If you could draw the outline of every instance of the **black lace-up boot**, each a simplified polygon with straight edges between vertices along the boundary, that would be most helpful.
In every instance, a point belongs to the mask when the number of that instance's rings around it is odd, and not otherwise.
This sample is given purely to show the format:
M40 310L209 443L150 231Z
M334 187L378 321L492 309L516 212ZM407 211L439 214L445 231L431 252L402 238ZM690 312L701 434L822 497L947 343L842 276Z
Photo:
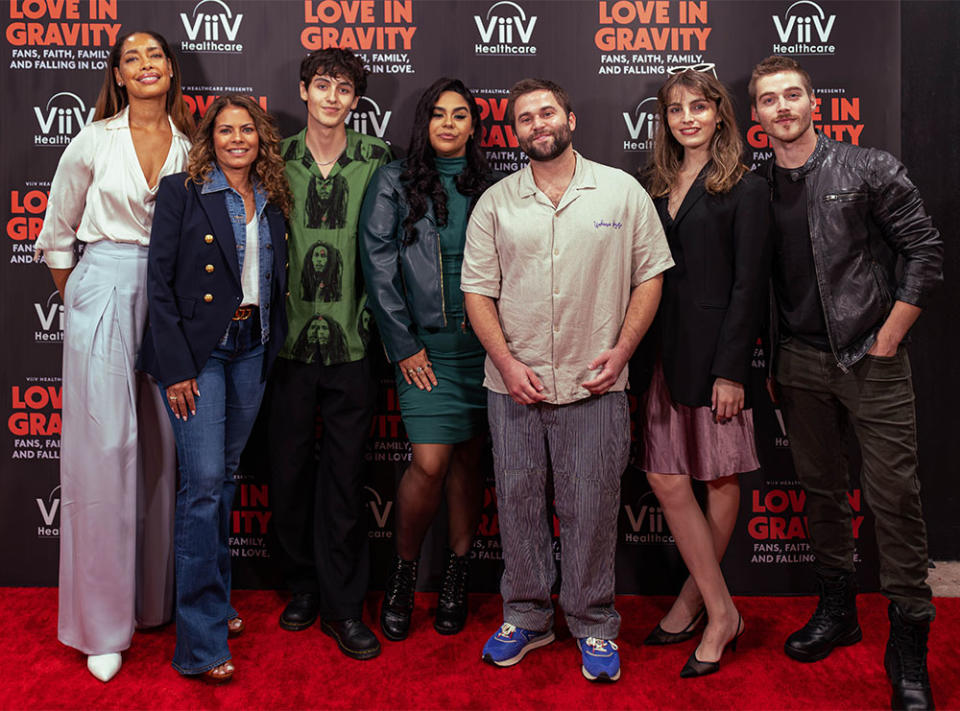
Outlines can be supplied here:
M467 584L469 564L468 556L457 556L452 550L448 550L446 563L444 568L434 627L439 634L450 635L459 633L463 629L466 619L468 610L467 601Z
M381 629L386 638L392 641L400 641L406 638L409 632L412 611L414 606L415 585L417 577L418 559L408 561L395 556L393 569L387 581L384 598L381 610L380 621Z
M840 571L825 572L817 570L817 578L820 598L816 610L804 627L790 635L785 644L785 654L799 661L810 662L821 660L831 653L835 647L855 644L863 638L858 621L856 605L856 584L854 574Z
M884 659L884 666L893 688L891 708L897 710L917 711L935 708L927 668L927 643L930 625L928 621L920 622L911 621L905 618L901 609L896 603L891 602L888 609L890 624L890 633Z

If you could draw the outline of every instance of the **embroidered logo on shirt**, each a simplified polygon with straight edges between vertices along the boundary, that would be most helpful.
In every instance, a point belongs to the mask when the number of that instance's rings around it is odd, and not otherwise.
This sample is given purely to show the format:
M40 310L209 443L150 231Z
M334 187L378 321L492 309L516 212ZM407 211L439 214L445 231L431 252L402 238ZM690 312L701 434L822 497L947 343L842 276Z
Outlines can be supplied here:
M601 219L593 222L595 229L599 229L605 227L616 229L622 229L622 222L618 221L609 221Z

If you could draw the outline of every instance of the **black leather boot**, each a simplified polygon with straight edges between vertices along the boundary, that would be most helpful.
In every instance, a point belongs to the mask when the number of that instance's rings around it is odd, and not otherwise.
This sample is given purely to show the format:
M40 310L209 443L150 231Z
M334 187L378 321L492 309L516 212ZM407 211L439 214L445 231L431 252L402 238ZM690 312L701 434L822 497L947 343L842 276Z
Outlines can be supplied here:
M816 609L809 621L799 630L790 635L785 644L785 654L801 662L811 662L821 660L831 653L835 647L855 644L862 639L862 632L857 620L856 597L857 590L854 574L840 571L825 572L817 571L817 576L820 599Z
M893 688L891 708L897 710L917 711L935 708L927 668L927 644L930 622L916 622L907 620L899 606L891 602L888 609L890 624L890 633L884 659L884 666Z
M385 593L380 616L380 626L385 637L392 641L400 641L406 638L409 632L412 611L414 606L414 598L418 564L418 559L407 561L395 555L393 569L387 581Z
M468 612L467 597L467 584L469 565L469 556L457 556L452 550L448 550L446 562L441 583L437 610L434 625L435 630L440 634L451 635L459 633L464 627Z

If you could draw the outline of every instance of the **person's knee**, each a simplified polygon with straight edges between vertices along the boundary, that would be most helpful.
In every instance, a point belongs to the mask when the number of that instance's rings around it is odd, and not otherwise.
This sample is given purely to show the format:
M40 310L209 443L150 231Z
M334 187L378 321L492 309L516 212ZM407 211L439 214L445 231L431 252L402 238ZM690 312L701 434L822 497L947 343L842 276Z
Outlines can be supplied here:
M432 482L441 482L446 475L449 465L449 457L428 456L413 459L409 470L416 475L424 478Z
M682 475L647 473L647 479L653 492L662 506L667 506L672 503L681 501L687 494L689 490L689 482L688 477Z

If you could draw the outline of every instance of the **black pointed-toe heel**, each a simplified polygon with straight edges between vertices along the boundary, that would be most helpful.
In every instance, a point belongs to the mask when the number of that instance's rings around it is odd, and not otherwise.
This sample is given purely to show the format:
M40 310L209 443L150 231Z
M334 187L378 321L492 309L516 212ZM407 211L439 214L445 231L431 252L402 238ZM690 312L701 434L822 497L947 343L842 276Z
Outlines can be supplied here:
M699 625L706 620L706 612L705 607L701 607L692 620L684 629L679 632L673 633L665 631L659 623L644 640L643 644L649 646L659 646L680 643L693 638Z
M691 678L704 676L715 673L720 670L720 665L719 661L713 662L706 662L699 660L696 656L696 648L691 654L680 673L680 678ZM730 647L731 651L735 651L740 637L744 634L745 630L742 626L742 616L738 616L738 632L725 646L721 653L721 657L726 648Z

